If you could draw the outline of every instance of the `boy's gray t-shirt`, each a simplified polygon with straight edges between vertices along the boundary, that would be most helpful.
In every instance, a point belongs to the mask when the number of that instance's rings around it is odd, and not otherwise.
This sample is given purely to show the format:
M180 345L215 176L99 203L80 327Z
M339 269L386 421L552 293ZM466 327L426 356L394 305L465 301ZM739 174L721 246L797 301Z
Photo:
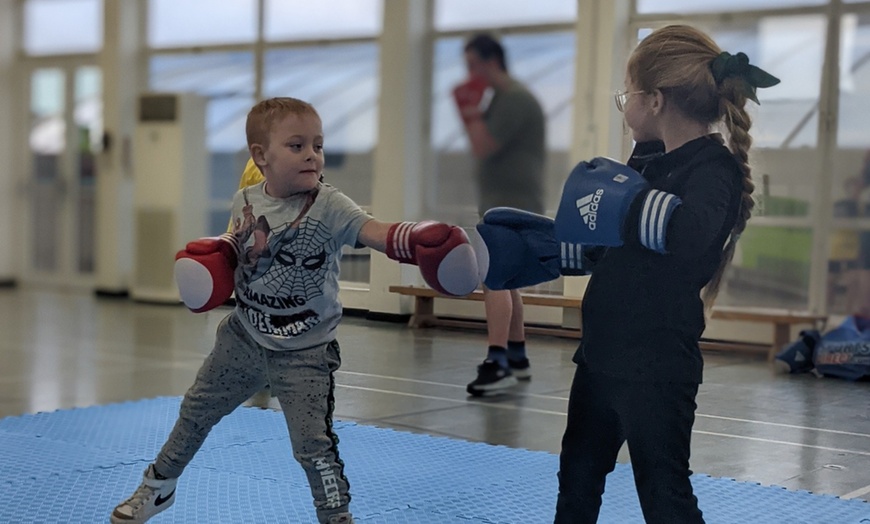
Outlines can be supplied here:
M239 264L235 272L236 313L252 337L266 348L273 350L299 350L333 341L342 313L342 306L339 300L339 263L344 245L356 245L362 225L372 218L348 197L332 186L321 184L312 204L308 192L281 200L265 194L265 181L238 191L234 197L232 209L232 229L241 246ZM299 216L309 203L310 207L299 221Z

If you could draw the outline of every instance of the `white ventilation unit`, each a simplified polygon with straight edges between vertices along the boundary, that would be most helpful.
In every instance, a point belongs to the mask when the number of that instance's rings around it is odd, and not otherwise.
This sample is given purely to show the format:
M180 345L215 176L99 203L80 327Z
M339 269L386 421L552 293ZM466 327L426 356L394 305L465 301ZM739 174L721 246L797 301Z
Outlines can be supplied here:
M136 301L176 303L180 300L173 276L174 256L188 241L205 235L208 194L208 159L205 141L205 98L194 94L151 93L139 96L137 121L133 141L134 211L134 270L131 297Z

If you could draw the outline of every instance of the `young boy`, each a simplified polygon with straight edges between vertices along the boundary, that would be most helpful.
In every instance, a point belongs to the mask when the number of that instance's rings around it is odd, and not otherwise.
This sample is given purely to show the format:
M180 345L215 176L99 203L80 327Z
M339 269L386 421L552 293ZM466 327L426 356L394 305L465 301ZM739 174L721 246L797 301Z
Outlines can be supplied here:
M132 496L114 509L110 520L116 524L142 523L173 505L177 480L218 421L267 384L278 399L286 419L294 455L306 472L320 524L353 523L349 508L350 496L332 425L334 397L334 373L340 366L339 344L335 339L342 312L338 296L339 261L343 245L364 245L383 252L396 261L419 265L426 282L443 293L468 294L478 285L477 266L465 233L459 227L433 222L387 224L373 219L335 188L320 182L324 161L321 117L310 104L291 98L274 98L256 104L247 116L246 133L251 156L266 180L237 192L232 206L233 234L193 241L176 257L176 278L183 302L196 313L221 305L235 289L237 306L218 326L215 345L181 404L179 419L157 457L146 469L142 483Z

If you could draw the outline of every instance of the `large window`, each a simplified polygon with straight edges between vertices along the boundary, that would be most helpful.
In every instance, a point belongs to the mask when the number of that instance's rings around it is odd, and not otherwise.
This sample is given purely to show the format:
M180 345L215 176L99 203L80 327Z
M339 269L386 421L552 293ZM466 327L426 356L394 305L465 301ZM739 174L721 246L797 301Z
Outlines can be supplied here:
M210 0L149 0L148 13L148 45L154 48L179 47L197 45L229 44L255 41L257 34L257 0L222 0L218 2Z
M821 204L813 197L819 172L818 110L821 90L826 22L825 16L820 15L768 16L721 24L708 29L721 48L733 53L744 51L752 61L783 81L775 87L758 91L760 106L748 101L746 108L752 119L753 145L750 158L755 189L756 206L746 231L742 236L717 303L727 305L765 306L804 309L808 307L813 232L811 226L812 206Z
M832 166L827 174L831 177L833 198L833 216L828 282L828 306L833 313L870 315L870 123L866 117L870 112L870 13L844 15L841 27L841 58L837 147Z
M377 143L377 117L379 90L379 47L375 42L350 44L318 45L272 49L265 54L263 97L280 96L291 96L310 102L317 110L323 122L325 162L324 174L326 182L336 186L362 207L368 206L372 203L373 151ZM370 272L370 254L368 248L353 249L345 248L341 277L344 281L368 283Z
M372 190L372 155L377 139L377 114L379 87L379 59L378 46L373 43L280 49L267 52L263 93L265 97L278 96L292 96L312 103L322 118L324 131L326 160L325 175L328 181L340 188L358 204L364 206L371 204Z
M149 88L154 91L165 92L193 92L207 97L206 123L206 141L209 158L202 160L209 163L210 198L208 224L210 234L219 234L225 231L229 220L231 200L238 186L240 175L248 157L244 127L247 113L254 103L254 58L251 52L215 52L186 54L154 55L150 61Z
M354 37L374 37L380 34L383 17L383 0L335 0L312 2L308 0L266 0L265 9L265 39L271 41L290 41L295 40Z
M219 234L226 230L232 198L237 189L242 169L249 159L244 128L247 114L258 99L277 96L292 96L312 103L322 117L326 142L326 179L363 206L371 204L372 153L377 143L377 115L379 88L379 49L376 39L380 34L385 0L324 0L312 3L299 0L149 0L148 30L149 60L149 88L156 91L195 92L208 98L206 132L210 177L209 234ZM353 249L343 264L342 280L368 281L368 259ZM262 33L258 27L260 5L264 8Z
M463 49L467 37L476 32L487 31L500 32L502 28L522 26L521 32L497 35L505 50L507 66L511 76L526 86L541 103L546 118L545 203L549 214L553 217L565 177L569 170L569 149L572 139L574 86L575 42L573 26L578 16L578 2L559 0L542 0L531 2L524 0L434 0L434 30L443 34L434 41L434 60L430 138L432 166L428 166L423 193L423 213L428 217L473 226L478 220L477 190L475 180L476 161L471 152L467 137L453 100L452 89L467 78ZM533 291L560 293L563 287L562 278L536 287ZM457 31L463 31L462 37L454 36Z
M100 50L103 39L103 0L27 0L24 4L23 48L27 55L38 55L92 53Z
M827 0L696 2L681 0L658 1L638 0L637 7L645 22L660 14L747 10L771 10L761 16L705 17L686 21L706 29L723 49L732 52L744 51L753 62L783 80L780 85L757 92L762 105L747 104L753 123L751 131L754 141L750 157L755 185L756 208L736 252L717 304L798 308L821 308L832 314L870 313L870 234L870 132L865 114L870 114L870 13L865 5L855 7L840 19L839 94L835 104L825 99L825 61L835 55L826 49L828 21ZM836 130L820 122L821 108L838 106ZM830 240L831 249L826 267L815 255L822 236ZM828 273L826 299L812 284L822 272ZM791 14L776 14L776 8L818 7ZM836 133L836 150L828 151L832 142L828 133ZM832 207L834 221L819 220ZM831 189L831 201L818 189L827 186Z
M870 60L870 13L862 14L846 14L842 20L839 112L837 141L840 148L849 149L866 149L870 145L867 117L870 113Z
M573 22L577 16L577 2L562 0L539 0L532 2L525 0L435 0L434 25L437 31L462 30L564 22Z
M423 190L424 202L424 214L428 217L461 224L467 227L473 226L478 220L478 198L475 177L476 161L471 153L469 142L452 97L452 88L467 79L467 73L463 53L465 38L443 37L436 40L434 50L431 132L432 165ZM572 132L575 50L575 37L573 31L548 31L507 35L500 39L505 51L509 74L526 86L541 103L546 118L545 203L548 215L554 216L566 175L570 171L569 150L572 139ZM562 279L536 286L533 291L560 293L563 287Z
M425 192L426 215L472 225L477 221L477 202L474 178L475 161L471 153L466 135L452 98L452 88L467 77L463 56L464 38L447 37L436 40L434 58L431 145L433 150L435 176L429 177ZM546 198L545 205L554 213L565 177L569 170L568 151L572 137L572 126L575 38L572 32L544 32L540 33L510 35L500 39L504 47L510 74L529 88L543 106L547 122Z
M759 10L777 8L786 8L802 6L809 6L826 4L828 0L708 0L704 1L690 0L637 0L637 8L639 13L647 14L654 13L696 13L747 10Z

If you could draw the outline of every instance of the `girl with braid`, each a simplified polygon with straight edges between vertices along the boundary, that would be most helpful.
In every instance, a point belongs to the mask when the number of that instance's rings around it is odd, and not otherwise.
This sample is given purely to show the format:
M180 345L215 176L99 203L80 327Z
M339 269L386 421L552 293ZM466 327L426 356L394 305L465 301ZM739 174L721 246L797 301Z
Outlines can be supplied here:
M677 25L656 30L640 43L628 60L624 91L617 92L616 103L637 144L629 164L655 189L675 195L683 201L667 222L667 249L663 252L651 251L636 241L598 250L583 304L583 340L573 360L578 364L569 399L567 425L562 442L556 524L597 522L606 475L613 470L621 446L627 442L640 504L646 523L700 523L704 521L690 482L690 442L703 363L698 343L705 327L705 310L712 306L735 245L753 210L753 186L748 158L751 120L744 107L748 99L757 102L755 88L775 85L778 80L750 63L746 55L723 52L710 37L692 27ZM725 137L712 131L724 126Z

